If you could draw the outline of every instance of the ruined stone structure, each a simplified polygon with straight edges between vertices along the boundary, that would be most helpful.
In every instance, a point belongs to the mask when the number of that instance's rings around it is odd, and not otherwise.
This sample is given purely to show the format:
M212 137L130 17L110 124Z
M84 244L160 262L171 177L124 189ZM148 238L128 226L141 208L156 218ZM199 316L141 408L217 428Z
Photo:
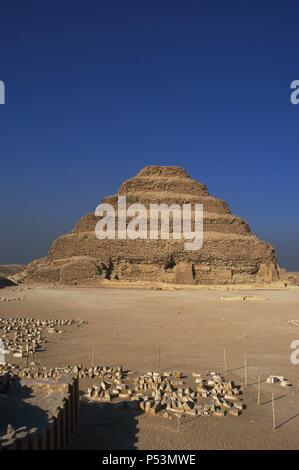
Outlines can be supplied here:
M153 203L179 204L188 203L202 203L204 208L204 242L201 249L187 252L184 248L184 240L127 240L98 240L95 235L95 226L99 218L92 213L88 214L81 218L73 230L54 241L46 258L35 261L27 267L27 281L79 285L97 285L102 278L131 281L164 282L178 284L196 284L200 285L211 284L268 283L277 280L279 276L275 253L272 247L252 234L247 223L230 212L227 203L210 195L205 185L193 180L181 167L147 166L139 172L137 176L124 182L121 186L118 194L106 198L102 201L117 206L118 195L127 195L127 204L141 203L148 207Z
M2 375L0 370L0 401L0 450L58 450L65 449L70 443L78 423L79 411L79 378L66 375L55 379L37 377L33 379L25 378L20 379L17 375L10 373ZM6 378L5 389L1 389L2 378ZM3 392L7 393L3 399ZM6 431L2 431L6 424ZM7 377L10 383L7 384Z

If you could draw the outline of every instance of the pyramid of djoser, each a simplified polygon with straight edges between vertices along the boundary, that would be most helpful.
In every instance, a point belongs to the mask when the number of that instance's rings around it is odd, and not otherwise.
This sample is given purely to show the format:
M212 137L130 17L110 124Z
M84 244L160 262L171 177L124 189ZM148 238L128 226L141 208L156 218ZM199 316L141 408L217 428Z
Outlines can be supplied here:
M137 176L124 182L117 195L106 197L103 201L117 207L119 195L127 195L127 206L136 202L144 204L148 208L151 203L181 204L191 203L193 208L195 203L202 203L204 210L204 241L201 249L187 252L184 248L185 240L149 240L98 240L95 235L95 225L101 219L90 213L81 218L73 230L54 241L46 258L35 261L27 266L27 281L65 284L72 285L97 285L101 279L156 282L164 282L178 284L228 284L251 283L269 283L279 279L279 270L277 266L275 253L272 246L253 235L245 221L231 214L226 202L209 195L206 186L194 180L180 167L168 166L147 166L139 172Z

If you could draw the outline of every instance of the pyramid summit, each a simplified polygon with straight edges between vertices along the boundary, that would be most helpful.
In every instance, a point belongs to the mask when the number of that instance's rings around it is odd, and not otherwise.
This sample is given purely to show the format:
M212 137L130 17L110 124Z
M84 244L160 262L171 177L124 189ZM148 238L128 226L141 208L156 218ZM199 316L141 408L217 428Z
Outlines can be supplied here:
M95 228L99 218L93 212L82 217L71 232L58 238L53 242L47 257L33 262L27 266L27 281L65 284L72 285L97 285L101 279L133 281L162 282L177 284L196 284L200 285L219 284L268 283L279 279L279 269L277 265L275 253L272 246L253 235L248 224L242 218L232 215L226 202L210 195L206 186L191 178L184 169L176 166L146 166L134 177L124 182L116 195L105 197L102 202L117 209L119 196L126 196L127 204L142 204L148 212L152 204L203 205L203 246L198 250L190 251L184 250L184 241L171 238L167 240L161 238L155 239L96 239Z

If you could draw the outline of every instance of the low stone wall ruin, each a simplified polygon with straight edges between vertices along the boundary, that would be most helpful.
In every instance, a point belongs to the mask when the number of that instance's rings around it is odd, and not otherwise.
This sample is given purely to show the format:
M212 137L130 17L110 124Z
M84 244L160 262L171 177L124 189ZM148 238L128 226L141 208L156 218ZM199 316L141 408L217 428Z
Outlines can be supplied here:
M78 377L67 377L62 380L42 379L23 379L24 383L34 391L45 394L54 393L61 394L61 399L57 399L57 408L53 415L49 418L47 426L42 429L35 427L29 429L25 426L14 430L12 426L8 426L7 431L5 435L0 436L0 450L56 450L65 449L70 442L77 425L79 413L79 381Z

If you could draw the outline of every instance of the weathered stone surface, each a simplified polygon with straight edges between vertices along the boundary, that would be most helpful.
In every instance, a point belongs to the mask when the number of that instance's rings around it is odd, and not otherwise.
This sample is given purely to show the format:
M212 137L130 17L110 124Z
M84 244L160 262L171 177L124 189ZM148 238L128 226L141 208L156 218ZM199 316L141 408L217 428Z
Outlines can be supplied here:
M10 264L6 265L0 265L0 276L9 277L13 276L18 273L22 272L25 268L25 265L15 264Z
M204 242L201 250L189 251L184 250L185 240L117 240L98 240L95 235L95 226L99 219L92 213L81 218L73 230L54 241L46 258L35 261L28 266L26 272L26 281L39 282L50 282L64 284L97 285L102 278L117 280L159 282L178 284L218 284L269 283L279 279L279 270L277 266L275 253L272 246L253 235L245 221L231 214L226 203L209 195L206 186L190 178L184 170L178 167L147 166L137 176L123 183L117 195L105 198L103 202L109 203L116 207L118 195L127 195L127 205L138 202L144 204L148 210L151 203L202 203L204 207Z
M96 260L92 260L91 258L74 257L66 264L61 267L60 272L60 282L67 284L77 284L79 279L83 282L90 283L98 278L103 273L102 269L97 265Z

